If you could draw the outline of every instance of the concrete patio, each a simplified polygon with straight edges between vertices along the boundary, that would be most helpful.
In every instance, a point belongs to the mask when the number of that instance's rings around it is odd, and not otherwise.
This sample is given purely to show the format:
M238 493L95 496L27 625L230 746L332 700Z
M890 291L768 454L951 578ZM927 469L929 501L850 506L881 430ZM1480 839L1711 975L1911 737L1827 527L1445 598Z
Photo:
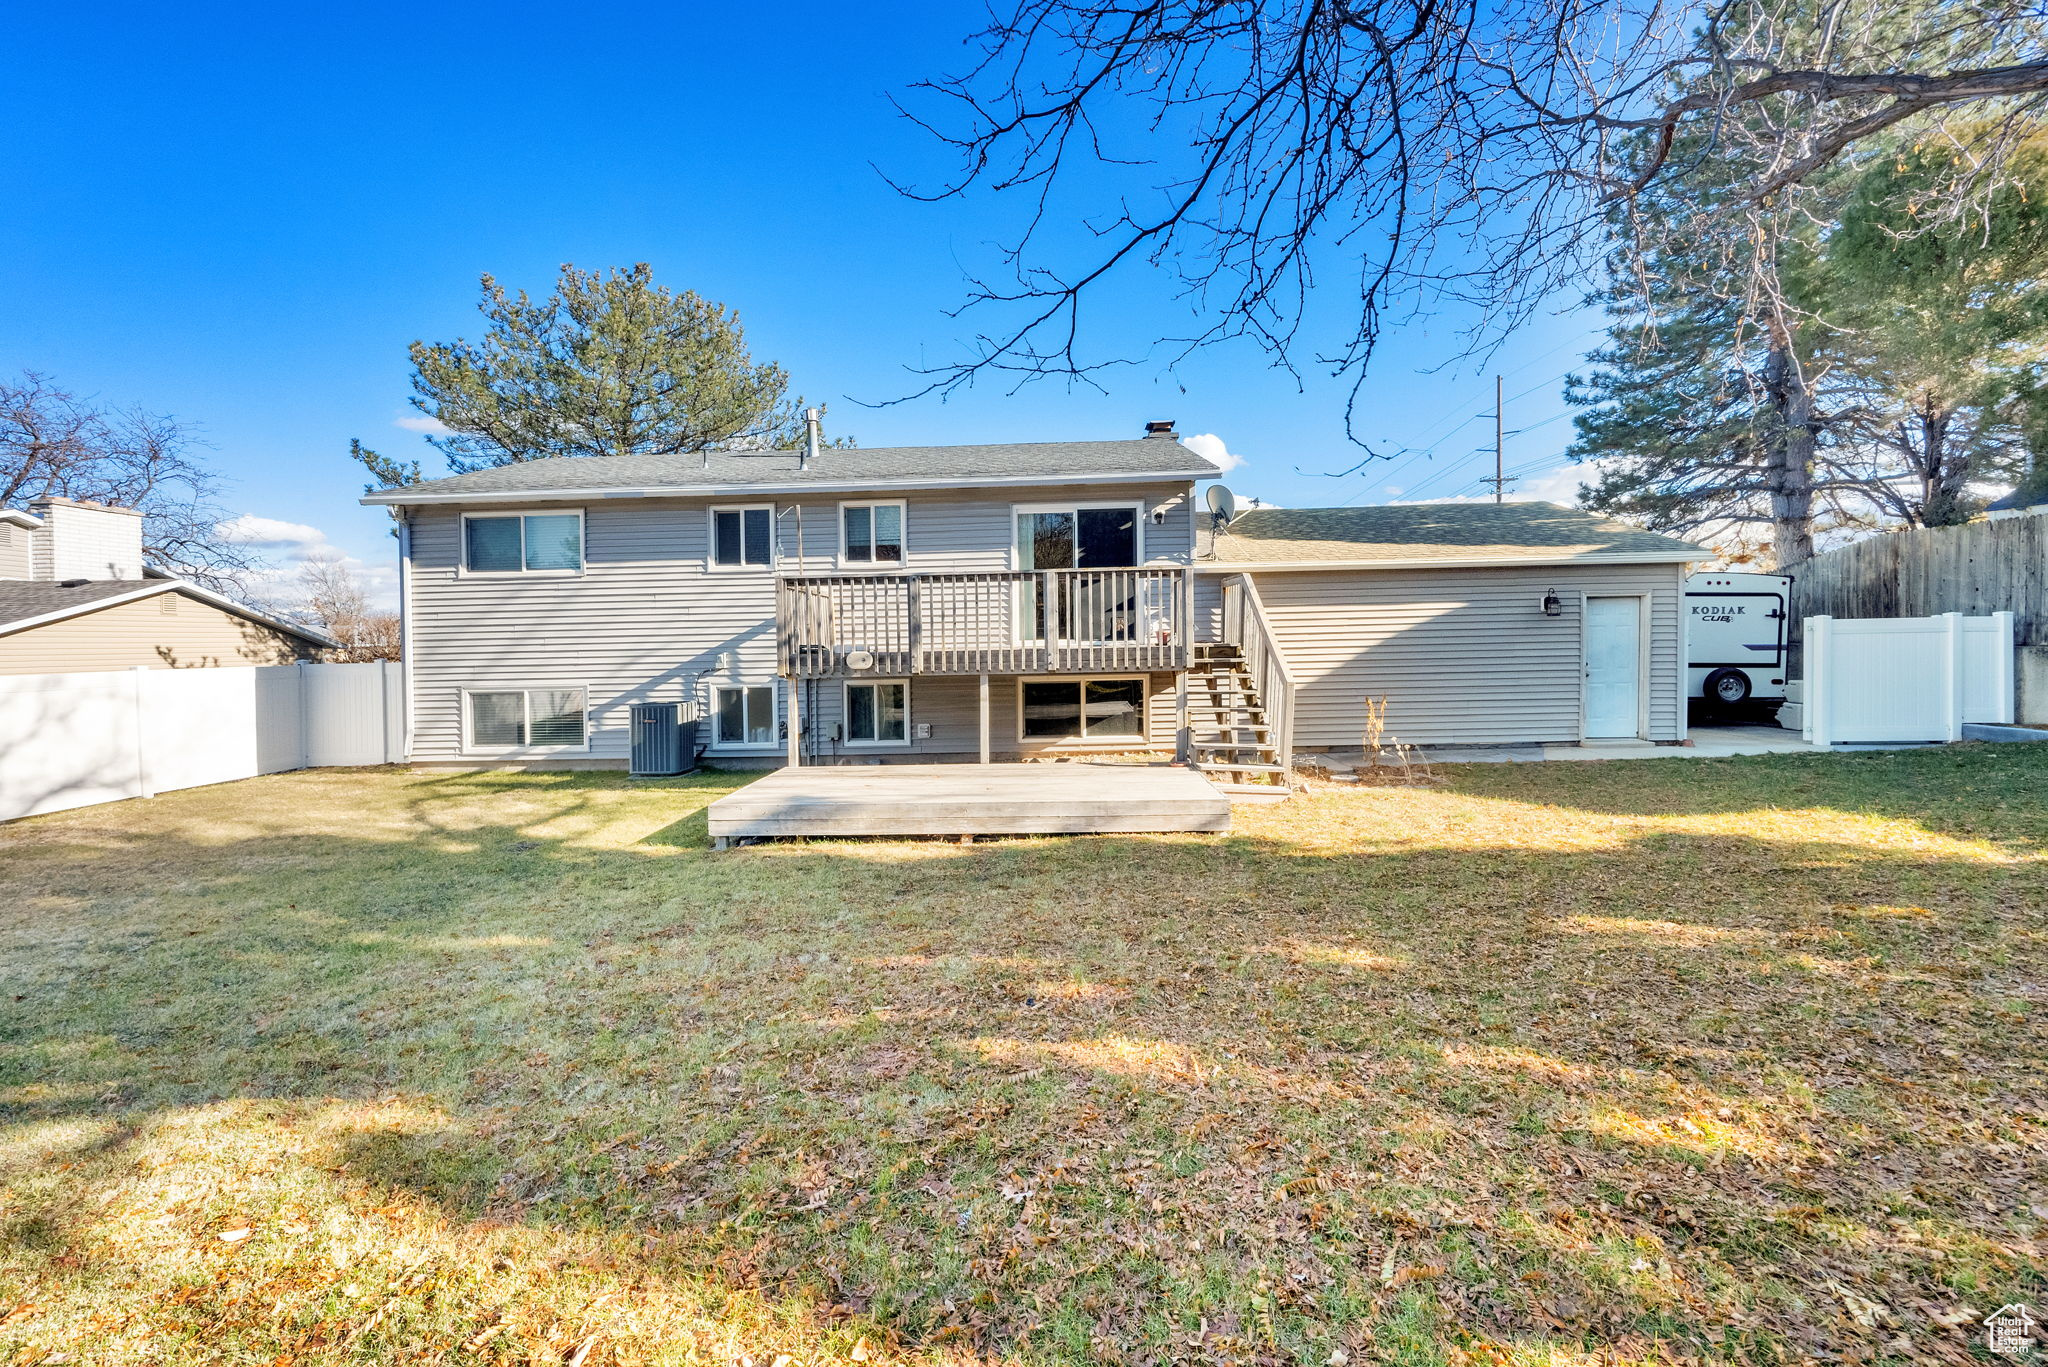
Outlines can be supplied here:
M1633 759L1694 759L1763 754L1817 753L1830 751L1919 748L1918 744L1816 746L1802 739L1797 731L1766 725L1692 727L1688 732L1689 745L1669 745L1639 740L1596 741L1583 744L1531 744L1488 746L1446 746L1416 747L1417 756L1431 764L1573 762ZM1311 757L1339 774L1363 763L1363 750L1322 753Z

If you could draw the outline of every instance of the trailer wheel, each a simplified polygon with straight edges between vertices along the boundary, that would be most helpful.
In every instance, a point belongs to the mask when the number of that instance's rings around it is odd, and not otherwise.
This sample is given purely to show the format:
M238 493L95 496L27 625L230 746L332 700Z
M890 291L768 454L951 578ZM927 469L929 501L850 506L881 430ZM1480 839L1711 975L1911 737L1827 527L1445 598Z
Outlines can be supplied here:
M1702 689L1703 694L1711 703L1724 707L1738 706L1748 700L1752 690L1749 678L1742 670L1731 668L1721 668L1710 673L1704 681Z

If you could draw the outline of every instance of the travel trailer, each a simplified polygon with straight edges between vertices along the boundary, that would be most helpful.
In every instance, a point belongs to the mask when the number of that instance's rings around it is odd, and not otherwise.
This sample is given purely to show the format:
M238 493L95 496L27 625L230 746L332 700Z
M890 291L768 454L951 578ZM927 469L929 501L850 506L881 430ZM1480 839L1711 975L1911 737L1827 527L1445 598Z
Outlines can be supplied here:
M1791 580L1788 576L1724 572L1690 575L1685 582L1689 709L1698 719L1772 719L1786 700L1788 603Z

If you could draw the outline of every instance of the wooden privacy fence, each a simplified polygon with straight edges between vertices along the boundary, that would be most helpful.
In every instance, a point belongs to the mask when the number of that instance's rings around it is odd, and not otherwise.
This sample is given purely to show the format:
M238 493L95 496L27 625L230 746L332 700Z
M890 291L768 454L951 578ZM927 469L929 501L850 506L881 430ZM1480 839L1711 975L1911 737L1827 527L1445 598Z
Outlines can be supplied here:
M0 676L0 821L298 768L392 763L404 760L403 673L398 663L371 663L144 670Z
M1790 615L1794 624L1815 616L1868 619L1932 617L1951 612L1967 614L2013 613L2017 646L2048 645L2048 513L1977 521L1958 527L1919 529L1874 536L1785 569L1792 579Z

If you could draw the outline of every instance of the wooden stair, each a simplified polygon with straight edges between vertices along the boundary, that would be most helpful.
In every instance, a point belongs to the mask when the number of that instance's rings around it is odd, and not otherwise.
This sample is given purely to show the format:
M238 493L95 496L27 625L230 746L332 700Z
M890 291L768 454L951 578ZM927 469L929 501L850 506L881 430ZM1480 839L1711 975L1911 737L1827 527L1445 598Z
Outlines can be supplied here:
M1189 761L1234 799L1281 800L1288 796L1289 784L1258 689L1235 645L1197 645L1196 658L1187 676Z

